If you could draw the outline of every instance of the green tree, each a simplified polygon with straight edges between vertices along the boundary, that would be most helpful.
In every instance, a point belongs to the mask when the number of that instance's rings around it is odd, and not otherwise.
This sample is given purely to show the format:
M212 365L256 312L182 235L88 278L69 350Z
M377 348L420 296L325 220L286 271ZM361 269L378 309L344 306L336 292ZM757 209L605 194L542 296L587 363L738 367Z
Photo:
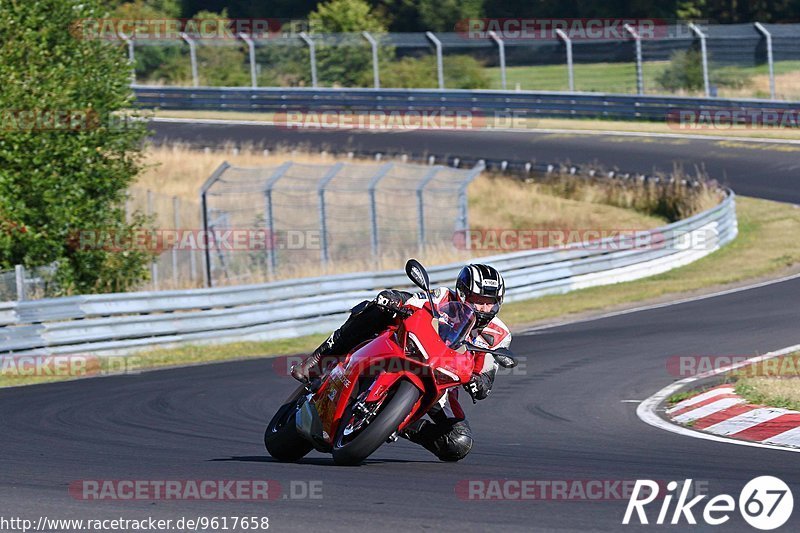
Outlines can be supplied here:
M309 14L309 24L311 30L320 33L342 33L368 31L378 33L387 31L380 19L373 13L369 4L363 0L331 0L317 5L317 9Z
M57 280L63 292L121 291L147 278L146 264L152 256L143 250L100 248L83 238L88 235L92 241L99 230L107 235L125 236L144 227L142 218L137 216L132 223L126 222L124 208L126 191L140 169L142 144L147 130L142 121L119 121L119 111L131 108L130 68L123 47L74 35L74 21L105 16L94 0L0 0L0 76L3 80L0 102L4 123L0 131L0 230L0 268L11 268L15 263L33 266L58 263Z
M367 42L359 34L363 31L367 31L377 37L387 30L365 0L331 0L318 6L309 16L309 29L316 34L329 34L350 33L356 35L327 42L320 43L316 56L319 82L323 85L337 85L355 87L372 85L372 54ZM379 56L385 60L393 55L393 50L383 47Z
M191 69L188 48L185 42L179 41L157 43L145 42L135 47L135 65L137 82L141 83L164 82L170 84L188 84L191 80ZM138 0L134 2L126 2L115 5L111 14L113 18L124 20L159 20L178 17L181 11L175 0L150 1Z
M417 3L421 21L425 28L431 31L452 32L459 21L471 18L478 18L482 16L483 8L483 0L418 0Z

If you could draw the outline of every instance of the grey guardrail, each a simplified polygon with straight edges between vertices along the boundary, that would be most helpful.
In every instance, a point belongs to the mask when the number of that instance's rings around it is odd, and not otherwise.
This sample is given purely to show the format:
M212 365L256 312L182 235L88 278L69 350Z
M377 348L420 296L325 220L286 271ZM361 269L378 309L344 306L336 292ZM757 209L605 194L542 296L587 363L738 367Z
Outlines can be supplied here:
M376 273L359 273L282 281L255 285L203 289L76 296L0 304L0 355L63 354L93 352L103 355L122 353L144 347L182 342L220 342L228 340L268 340L329 331L343 320L350 308L363 299L372 298L377 290L388 287L411 288L403 269ZM635 279L660 273L694 261L711 253L735 238L738 233L734 194L729 190L724 200L713 208L687 219L639 234L639 240L624 235L560 248L527 250L481 259L503 271L507 286L507 302ZM451 284L462 263L429 268L433 284Z
M134 85L133 89L139 107L169 110L216 110L262 112L297 110L397 110L438 111L444 109L470 110L488 113L516 113L527 116L551 117L616 118L651 120L666 120L669 114L678 110L707 111L719 110L748 112L783 111L796 111L798 102L751 99L699 98L664 96L566 92L474 90L394 89L274 88L167 87Z

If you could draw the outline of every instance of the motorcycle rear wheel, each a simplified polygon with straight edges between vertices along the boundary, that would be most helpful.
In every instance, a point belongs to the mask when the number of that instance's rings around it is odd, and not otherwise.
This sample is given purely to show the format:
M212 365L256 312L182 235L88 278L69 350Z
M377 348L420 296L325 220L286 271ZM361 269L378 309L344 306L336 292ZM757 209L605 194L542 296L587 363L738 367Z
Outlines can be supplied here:
M350 466L358 465L381 446L398 427L411 411L420 396L420 390L410 382L404 379L398 383L393 396L385 401L378 412L366 427L358 430L358 434L345 442L345 430L353 415L354 401L345 410L335 438L332 452L334 461L337 465Z
M295 415L297 411L298 401L304 390L303 386L290 397L288 402L281 406L271 420L266 429L264 439L266 449L271 456L279 461L286 462L296 462L309 453L313 448L312 444L298 433L295 423Z

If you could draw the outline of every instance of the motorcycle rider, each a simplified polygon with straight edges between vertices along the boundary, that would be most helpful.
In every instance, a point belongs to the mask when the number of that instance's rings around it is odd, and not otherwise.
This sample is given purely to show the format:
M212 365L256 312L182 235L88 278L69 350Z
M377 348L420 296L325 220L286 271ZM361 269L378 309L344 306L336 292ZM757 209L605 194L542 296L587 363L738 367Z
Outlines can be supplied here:
M330 366L329 358L337 360L365 341L383 332L405 308L421 308L428 300L424 293L413 294L403 291L388 289L380 292L374 300L362 302L353 308L347 321L301 363L292 368L291 375L302 383L321 375L324 367ZM456 280L455 291L443 286L433 291L433 300L437 305L450 301L459 301L471 307L476 315L476 322L470 335L472 344L489 349L507 348L512 340L509 329L496 315L502 303L505 291L504 280L498 271L491 266L480 264L469 264L461 270ZM468 454L473 444L471 430L458 400L458 389L454 388L449 390L427 414L431 420L419 420L400 435L423 446L443 461L458 461ZM465 388L474 401L485 399L490 392L499 366L490 354L476 352L472 378ZM327 364L321 365L324 357Z

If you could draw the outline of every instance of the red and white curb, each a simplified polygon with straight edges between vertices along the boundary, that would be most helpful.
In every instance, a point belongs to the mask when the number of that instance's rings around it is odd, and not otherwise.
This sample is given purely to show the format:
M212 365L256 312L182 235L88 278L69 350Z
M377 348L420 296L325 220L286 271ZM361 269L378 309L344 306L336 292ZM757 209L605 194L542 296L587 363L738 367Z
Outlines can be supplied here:
M729 385L721 385L682 401L665 411L667 415L674 422L690 426L692 429L737 439L800 448L800 412L784 409L748 404L745 399L736 394L733 387Z
M697 381L716 376L742 367L799 351L800 345L795 345L741 362L677 381L654 394L640 403L637 409L637 416L649 425L675 433L706 440L793 452L800 452L800 412L749 404L735 393L732 385L722 385L682 401L667 409L663 407L667 399L677 393L695 386Z

